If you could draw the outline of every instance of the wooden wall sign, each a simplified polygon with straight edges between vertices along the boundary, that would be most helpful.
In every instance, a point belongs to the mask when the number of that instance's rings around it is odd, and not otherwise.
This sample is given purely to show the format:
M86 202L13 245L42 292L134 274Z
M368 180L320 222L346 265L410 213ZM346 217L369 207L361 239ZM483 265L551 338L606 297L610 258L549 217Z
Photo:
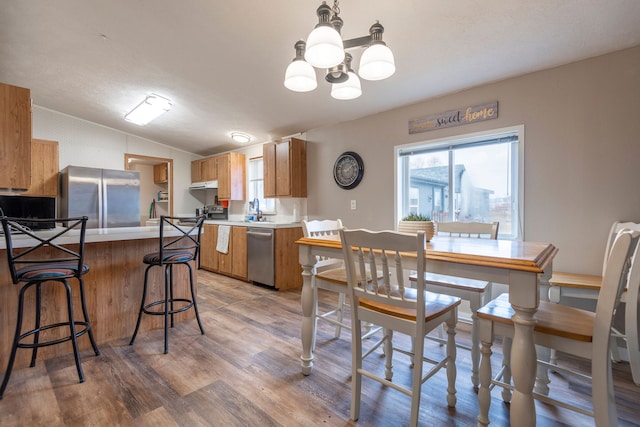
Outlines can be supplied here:
M493 119L498 118L498 101L488 103L479 105L464 107L459 109L413 119L409 120L409 134L413 134L438 129Z

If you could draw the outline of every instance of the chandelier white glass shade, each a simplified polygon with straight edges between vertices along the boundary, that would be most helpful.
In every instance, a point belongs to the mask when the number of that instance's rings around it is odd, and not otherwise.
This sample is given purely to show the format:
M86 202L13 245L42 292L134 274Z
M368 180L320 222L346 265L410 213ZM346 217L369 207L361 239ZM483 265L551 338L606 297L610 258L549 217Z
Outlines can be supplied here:
M330 22L329 18L331 13L331 8L323 2L317 11L319 22L313 31L309 34L306 44L306 50L304 57L308 63L317 68L329 68L338 65L344 60L345 54L342 39L340 34Z
M316 74L315 70L312 65L304 61L305 47L306 43L301 40L296 43L296 57L289 65L286 71L284 85L290 90L298 92L306 92L314 90L317 87Z
M332 84L331 95L333 98L341 100L348 100L358 98L362 93L360 80L356 73L351 68L351 63L352 57L348 52L345 57L345 61L347 72L347 78L344 82Z
M384 30L380 24L376 23L371 28L371 33L372 41L368 48L363 53L360 60L359 72L361 77L367 80L379 80L386 79L395 73L395 67L394 58L392 52L381 39L381 35Z
M171 100L155 94L150 94L139 104L135 108L125 115L125 120L141 126L144 126L162 114L170 110L172 106Z
M393 54L382 40L383 26L378 22L372 25L369 31L370 35L342 41L340 34L344 22L339 16L338 0L334 0L333 8L329 7L324 0L317 10L318 22L316 27L309 35L306 42L301 40L295 44L296 56L286 69L284 86L293 91L304 92L314 90L317 86L315 71L313 67L326 69L325 80L332 84L331 94L334 98L343 100L358 98L362 93L360 80L355 72L351 67L352 56L344 50L359 47L366 47L360 59L359 77L368 80L381 80L389 77L395 73L395 64Z

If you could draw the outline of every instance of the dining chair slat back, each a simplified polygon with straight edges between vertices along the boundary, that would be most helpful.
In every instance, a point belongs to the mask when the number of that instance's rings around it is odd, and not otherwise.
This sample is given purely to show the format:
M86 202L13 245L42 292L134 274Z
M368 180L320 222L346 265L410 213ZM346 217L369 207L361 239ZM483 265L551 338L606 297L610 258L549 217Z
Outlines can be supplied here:
M547 403L594 416L596 426L618 426L614 396L610 354L610 332L615 312L625 286L640 283L640 264L638 250L640 239L640 231L621 230L617 235L612 245L607 260L602 288L598 299L595 313L585 310L544 301L541 301L536 316L537 322L534 329L535 344L555 349L578 357L591 359L592 398L593 406L592 411L572 404L564 398L556 399L550 395L541 395L534 391L533 395ZM478 310L483 357L481 364L481 386L479 391L480 413L478 418L479 424L485 426L489 424L490 390L495 384L511 391L510 376L510 354L503 351L503 370L496 378L492 378L491 367L491 347L496 335L504 336L503 343L513 338L514 332L513 315L515 314L505 293ZM503 393L503 400L509 401L511 393ZM569 369L563 369L562 373L573 374Z
M458 297L468 302L471 313L471 347L459 343L457 347L471 351L471 377L474 388L478 388L479 382L478 371L479 373L480 351L476 314L477 310L491 298L492 282L450 276L428 272L425 272L427 290L434 292ZM499 222L486 223L478 222L437 222L436 227L436 235L460 238L478 238L497 239L499 227ZM430 336L427 338L443 342L443 330L439 327L437 336ZM410 278L415 281L415 275Z
M363 376L400 391L412 397L409 425L414 426L418 424L422 384L441 369L446 369L447 381L446 396L448 407L454 407L456 403L455 390L456 368L455 326L460 298L426 292L424 279L426 238L424 231L411 235L389 231L350 230L342 229L340 234L351 302L352 336L352 385L351 420L357 420L360 415L360 400ZM394 331L409 335L415 343L411 351L399 351L409 355L413 362L412 385L408 388L392 382L393 336ZM436 355L428 359L424 357L424 338L427 333L444 322L447 326L446 354L438 360ZM371 323L382 327L384 332L381 339L370 344L368 349L364 351L361 331L363 322ZM374 368L365 367L362 361L380 346L384 346L385 362L384 375ZM409 272L403 268L403 259L411 253L416 255L417 274L416 287L411 287L407 276ZM383 279L378 282L360 279L368 272L374 277L379 276ZM433 364L426 372L423 366L425 362Z

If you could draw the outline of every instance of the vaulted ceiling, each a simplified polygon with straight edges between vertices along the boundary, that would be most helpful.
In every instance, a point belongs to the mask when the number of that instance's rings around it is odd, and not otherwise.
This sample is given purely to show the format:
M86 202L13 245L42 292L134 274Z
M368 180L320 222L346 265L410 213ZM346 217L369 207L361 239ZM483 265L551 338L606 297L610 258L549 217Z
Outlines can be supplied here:
M635 46L640 45L640 0L548 0L526 1L500 0L396 0L344 0L339 3L344 40L367 35L369 27L377 20L385 27L383 39L394 53L397 72L384 81L362 81L363 96L353 101L333 100L322 72L318 71L318 89L308 93L291 92L283 86L284 71L295 55L293 46L297 40L306 38L317 22L316 12L320 0L223 1L113 0L98 2L82 0L0 0L0 81L30 88L34 104L205 156L238 147L230 138L231 131L250 133L253 142L262 142L357 118L483 84ZM172 110L143 128L122 120L124 115L152 92L172 99ZM352 49L356 71L362 49Z

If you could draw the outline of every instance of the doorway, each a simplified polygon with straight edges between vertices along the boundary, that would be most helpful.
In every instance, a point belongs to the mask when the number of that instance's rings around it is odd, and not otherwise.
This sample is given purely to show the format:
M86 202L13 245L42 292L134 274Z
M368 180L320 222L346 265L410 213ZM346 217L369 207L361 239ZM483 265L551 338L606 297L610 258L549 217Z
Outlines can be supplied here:
M125 153L125 170L135 170L140 172L140 199L141 225L152 224L154 219L158 219L162 215L173 216L173 159L155 157Z

